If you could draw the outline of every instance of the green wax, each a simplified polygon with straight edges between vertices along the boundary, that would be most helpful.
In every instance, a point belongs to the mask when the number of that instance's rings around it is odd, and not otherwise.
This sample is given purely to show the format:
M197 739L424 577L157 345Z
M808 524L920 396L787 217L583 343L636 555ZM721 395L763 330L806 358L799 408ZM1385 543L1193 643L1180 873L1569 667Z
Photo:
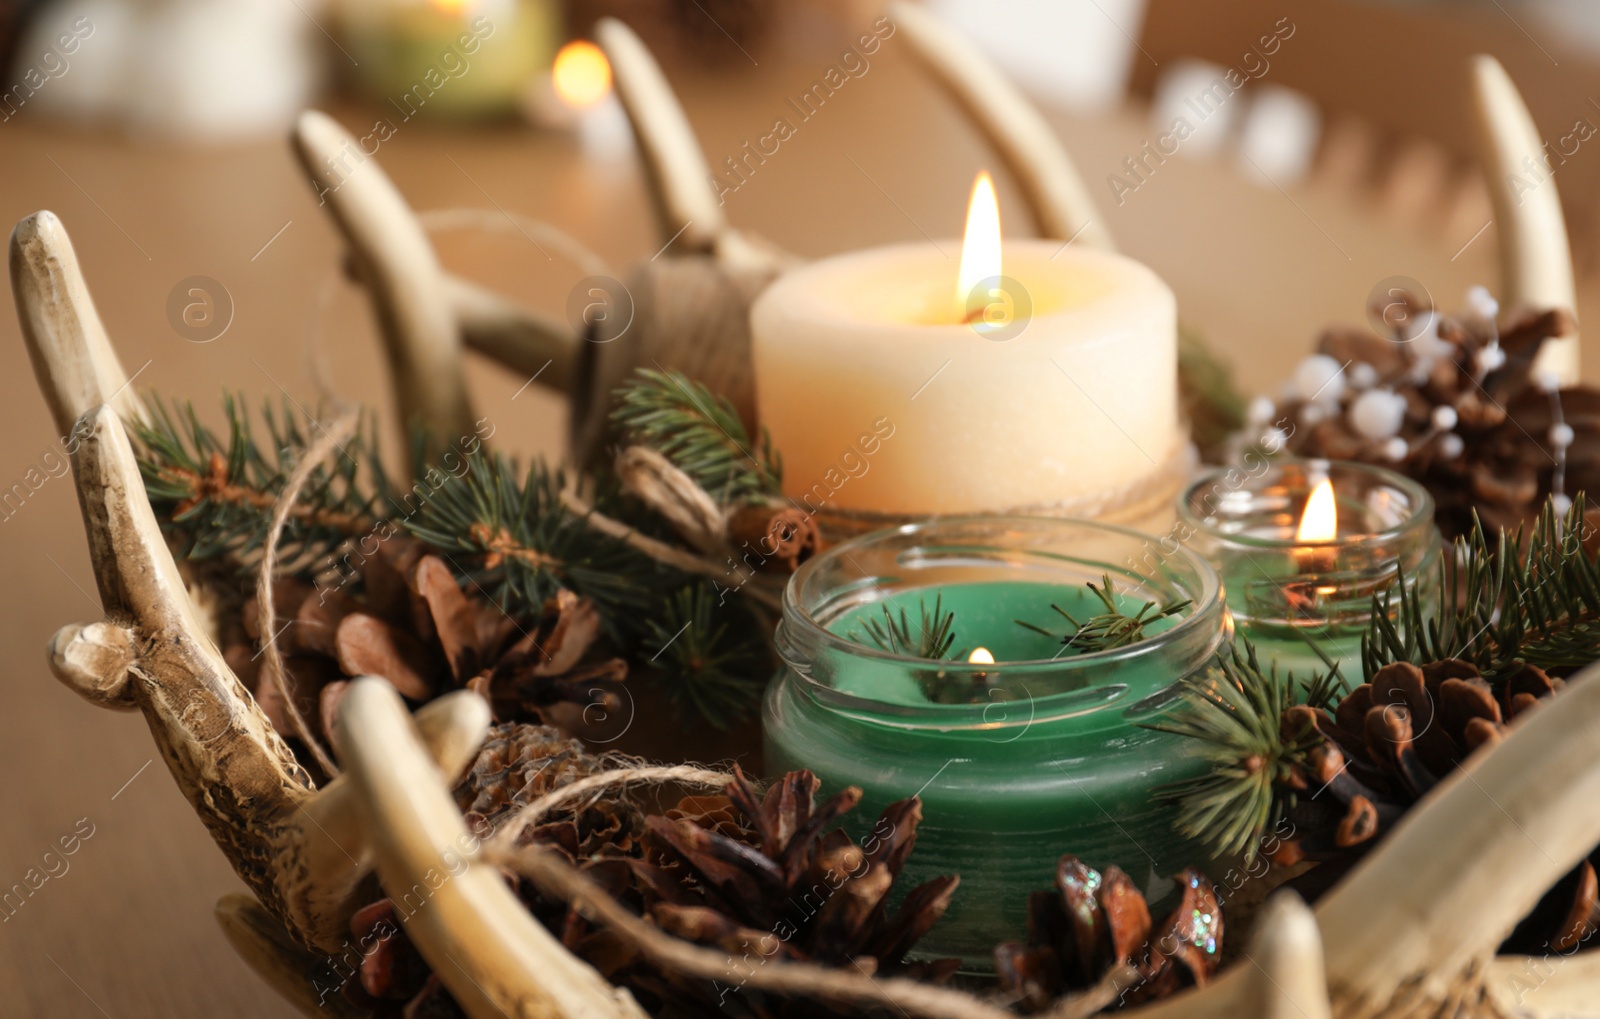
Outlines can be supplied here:
M1028 662L1077 657L1079 651L1063 650L1062 637L1073 630L1072 624L1051 606L1059 607L1081 623L1106 611L1104 603L1086 587L1024 582L990 582L898 592L882 600L853 608L828 625L829 631L869 648L878 648L863 626L863 620L882 621L885 607L898 619L902 609L915 635L925 606L931 614L936 602L943 612L954 613L953 640L947 658L962 664L974 648L987 648L998 664L991 674L997 678L1005 676L1000 666L1008 662ZM932 703L929 680L938 667L933 665L917 674L907 670L902 662L864 659L839 672L832 685L837 690L889 704L916 705ZM1113 599L1122 613L1135 616L1149 599L1113 590ZM1175 620L1162 617L1144 627L1149 636L1170 628ZM1051 637L1018 624L1020 619L1057 634ZM982 689L969 699L983 699Z
M923 955L960 957L972 969L988 968L995 943L1025 936L1028 892L1051 888L1057 861L1064 852L1080 856L1093 867L1118 866L1156 900L1172 888L1168 879L1185 865L1208 863L1204 849L1175 833L1172 808L1157 801L1157 787L1204 773L1191 741L1141 727L1165 710L1169 686L1204 667L1222 637L1219 610L1173 637L1097 654L1061 653L1060 641L1015 624L1018 618L1064 633L1071 624L1049 608L1053 602L1083 621L1105 606L1083 586L1004 581L971 583L898 591L890 603L918 621L920 600L931 609L936 595L955 615L953 652L983 645L996 656L970 703L931 702L925 692L929 668L912 660L832 648L804 664L807 678L788 670L769 690L764 710L769 772L808 768L822 778L824 795L852 784L864 790L863 804L849 817L858 835L866 835L885 805L920 794L923 814L916 847L898 887L901 893L934 876L959 873L962 882L945 917L919 945ZM878 604L852 607L825 625L838 636L858 630L862 614L881 611ZM1131 615L1147 600L1131 587L1117 598ZM952 661L945 669L968 682L974 667ZM1165 618L1146 629L1152 635L1181 624Z
M1237 622L1239 633L1255 650L1262 669L1275 668L1279 677L1290 673L1298 679L1308 680L1314 675L1325 675L1330 671L1329 666L1318 653L1319 650L1340 667L1341 675L1353 686L1362 680L1361 637L1365 629L1331 624L1321 628L1297 628L1241 620Z

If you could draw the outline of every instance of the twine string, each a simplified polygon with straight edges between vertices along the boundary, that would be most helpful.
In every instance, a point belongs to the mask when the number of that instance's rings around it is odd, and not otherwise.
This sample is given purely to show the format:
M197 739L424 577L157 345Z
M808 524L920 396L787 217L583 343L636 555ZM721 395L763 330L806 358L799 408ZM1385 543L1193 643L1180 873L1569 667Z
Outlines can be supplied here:
M662 969L707 980L728 981L730 961L726 951L707 948L666 933L629 910L555 852L543 846L534 845L511 851L492 846L488 860L524 876L543 893L567 902L584 917L609 929ZM747 969L739 974L743 986L799 996L893 1007L903 1014L928 1019L1015 1019L1015 1014L986 999L956 989L946 988L904 977L878 978L865 969L832 968L801 961L782 961ZM1043 1014L1048 1019L1084 1019L1115 1001L1131 975L1122 967L1084 993L1065 998Z
M257 577L258 627L263 642L263 678L275 681L284 703L284 709L296 734L306 745L330 779L341 772L329 753L314 736L296 703L294 684L287 671L277 644L278 630L273 580L278 564L277 547L283 530L301 491L315 469L354 433L360 414L355 408L345 408L326 426L320 426L319 438L304 448L274 504Z

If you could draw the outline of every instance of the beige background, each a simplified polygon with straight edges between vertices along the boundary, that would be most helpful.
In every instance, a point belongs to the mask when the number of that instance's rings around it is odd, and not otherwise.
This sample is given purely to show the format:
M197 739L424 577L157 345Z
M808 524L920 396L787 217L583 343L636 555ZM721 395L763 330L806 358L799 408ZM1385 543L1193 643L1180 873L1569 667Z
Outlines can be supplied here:
M10 581L0 620L4 698L0 721L0 889L14 884L83 817L95 826L61 877L51 879L0 930L0 1015L23 1017L287 1016L290 1012L231 955L210 914L216 898L240 886L169 779L153 750L140 718L91 709L54 682L44 665L44 642L60 624L99 617L70 481L52 479L0 527L0 572ZM16 120L0 125L0 222L46 207L60 214L74 238L100 311L128 368L148 390L194 399L212 417L222 389L276 399L280 386L310 406L319 370L341 395L377 401L384 385L373 332L359 296L338 277L335 237L279 141L216 152L141 146ZM1058 121L1111 229L1127 252L1153 265L1176 289L1182 314L1236 360L1243 383L1260 390L1285 376L1325 321L1359 317L1371 286L1397 272L1422 280L1449 306L1474 282L1493 283L1493 228L1455 255L1472 231L1415 233L1389 226L1328 181L1284 191L1248 183L1229 166L1173 159L1119 208L1110 203L1104 176L1140 148L1148 132L1138 113L1095 122ZM979 143L899 56L891 39L868 72L807 123L727 203L735 222L811 257L886 241L957 234L972 173L989 160ZM417 208L499 205L551 221L582 238L619 270L656 251L636 170L627 160L585 165L571 139L515 129L455 129L408 123L377 157ZM764 132L829 58L824 50L768 61L736 79L675 76L713 164ZM447 264L557 314L579 272L543 256L516 232L442 239ZM0 315L0 488L8 488L51 449L53 437L11 314ZM524 380L474 363L475 397L512 448L557 450L562 442L560 401L535 387L512 399ZM177 281L197 273L222 281L237 304L233 326L217 341L197 346L167 326L165 300ZM1001 198L1009 231L1028 229L1009 186ZM372 113L344 109L345 122L364 131Z

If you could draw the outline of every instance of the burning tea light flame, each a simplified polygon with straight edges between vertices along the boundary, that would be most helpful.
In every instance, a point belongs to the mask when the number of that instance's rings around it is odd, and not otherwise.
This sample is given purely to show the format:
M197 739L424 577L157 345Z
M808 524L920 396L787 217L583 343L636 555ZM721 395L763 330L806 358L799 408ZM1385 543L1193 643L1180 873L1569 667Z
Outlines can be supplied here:
M577 109L584 109L596 104L609 94L612 84L612 73L608 60L598 46L586 40L576 40L563 46L557 54L552 67L552 81L555 92L566 104Z
M989 650L983 647L978 647L969 654L968 663L979 664L995 664L995 658Z
M1002 269L1000 224L997 196L989 172L978 173L972 189L966 222L956 290L956 307L963 322L970 316L969 302L975 287L984 281L1001 275Z
M1298 542L1315 542L1330 541L1337 537L1338 530L1336 501L1330 480L1325 478L1317 485L1308 499L1295 537Z

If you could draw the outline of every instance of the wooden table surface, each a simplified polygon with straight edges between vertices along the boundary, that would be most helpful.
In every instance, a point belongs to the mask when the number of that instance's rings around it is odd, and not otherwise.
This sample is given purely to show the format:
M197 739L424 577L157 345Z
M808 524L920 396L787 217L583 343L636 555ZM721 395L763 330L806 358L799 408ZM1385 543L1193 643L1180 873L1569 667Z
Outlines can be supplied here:
M100 618L70 479L52 478L2 520L0 570L11 581L0 626L5 661L0 739L0 891L53 872L23 904L0 912L0 1016L60 1019L229 1015L245 1019L292 1014L233 956L211 916L215 900L242 887L170 781L139 718L90 708L50 678L43 647L57 626ZM345 397L381 402L385 386L374 333L359 295L337 275L336 237L280 140L218 151L141 146L16 119L0 126L0 222L50 208L68 225L100 311L127 367L149 391L192 399L214 417L220 391L314 404L320 379ZM1145 142L1144 116L1131 111L1099 120L1056 119L1122 249L1156 268L1176 289L1182 316L1232 355L1244 384L1256 391L1280 381L1328 320L1358 318L1373 284L1396 273L1421 279L1450 307L1472 282L1494 283L1492 228L1452 259L1469 238L1409 236L1313 185L1283 191L1246 182L1229 166L1175 158L1117 208L1104 177ZM726 201L732 220L809 257L883 242L957 235L971 176L988 158L974 136L889 45ZM637 170L628 158L586 163L573 140L512 127L479 129L407 123L377 156L416 208L498 206L548 220L582 239L619 270L657 251ZM746 76L677 79L714 166L785 115L785 100L827 65L820 54L765 61ZM557 314L580 271L543 255L516 231L441 238L447 265ZM51 465L54 437L12 315L0 315L0 491ZM481 412L493 416L504 444L525 452L562 448L561 399L487 364L473 363L470 377ZM232 327L212 343L192 344L169 328L165 302L178 281L199 274L221 281L236 304ZM1027 231L1015 193L1001 182L1008 230ZM70 857L45 856L73 832L92 832ZM363 129L374 113L345 108L342 119Z

